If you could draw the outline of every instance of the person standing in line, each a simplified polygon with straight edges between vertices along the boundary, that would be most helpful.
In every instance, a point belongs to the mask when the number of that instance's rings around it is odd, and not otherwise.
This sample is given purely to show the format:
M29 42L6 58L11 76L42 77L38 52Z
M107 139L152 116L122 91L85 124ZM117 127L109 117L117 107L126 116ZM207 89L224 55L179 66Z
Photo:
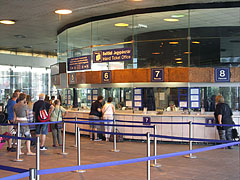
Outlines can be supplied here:
M112 120L114 119L115 108L113 104L111 103L113 99L112 97L109 97L106 104L104 105L102 110L103 116L103 120ZM112 126L105 126L105 132L112 132ZM106 140L107 141L109 141L110 135L111 134L105 134ZM114 123L111 121L112 122L108 121L110 122L105 122L105 124L110 125Z
M28 122L30 123L34 123L35 121L34 122L33 108L33 104L31 100L31 96L29 95L27 95L26 99L27 105L28 115L27 119L28 117ZM35 129L36 131L35 125L31 125L29 126L30 132L32 137L35 137L36 136ZM34 145L35 143L33 140L31 144Z
M25 101L26 101L26 95L25 93L21 93L19 96L19 101L18 103L14 105L14 122L27 123L28 121L27 117L28 115L28 109L27 105ZM23 135L27 138L31 138L31 135L30 130L28 125L21 125L20 128L20 137L24 136ZM32 141L28 140L26 142L27 151L26 155L31 156L36 155L35 153L31 152L31 142ZM20 154L24 154L21 152L20 150ZM21 142L20 145L21 147Z
M39 99L38 101L34 103L33 110L33 112L36 122L43 122L43 120L41 121L42 112L44 112L44 116L46 116L44 121L49 121L50 119L50 115L54 107L50 104L49 103L44 101L45 97L45 94L41 94L39 95ZM47 150L47 147L45 146L46 136L48 133L48 124L42 124L40 125L36 125L36 136L39 137L40 137L41 134L41 139L40 150Z
M19 96L21 92L19 89L17 89L13 92L18 94L18 96L19 98ZM20 102L19 101L19 100L17 97L16 103Z
M13 124L14 116L13 108L16 103L16 99L17 100L19 95L18 94L16 91L14 94L13 92L12 98L8 100L7 106L8 120L9 124ZM16 152L16 148L13 148L12 141L12 139L9 139L8 144L7 151L12 152ZM14 129L12 128L14 127L9 125L8 127L9 129L9 136L10 134L11 136Z
M50 104L54 104L55 98L55 96L51 96L50 103Z
M234 122L232 118L233 113L228 104L224 103L224 99L223 96L219 95L217 96L216 97L216 101L217 103L214 115L216 120L216 123L219 124L234 124ZM221 140L227 140L232 141L232 126L217 126L218 131L220 139ZM230 146L227 147L230 149L232 149L232 147Z
M101 119L102 115L102 108L103 96L98 96L97 101L93 102L91 106L91 110L89 116L90 121L93 120L91 121L96 121ZM94 133L90 132L90 140L99 141L101 141L101 139L99 139L96 132ZM97 124L98 123L94 122L95 124L90 124L90 128L95 131L99 130L102 127L99 125L94 125ZM94 138L93 140L93 136L94 134Z
M62 118L66 115L66 111L61 105L60 107L60 102L58 99L54 101L54 110L52 111L50 121L54 122L58 121L62 122ZM57 147L57 140L60 147L61 145L62 147L62 136L61 131L62 127L62 123L57 123L59 124L51 124L52 133L53 139L53 147Z

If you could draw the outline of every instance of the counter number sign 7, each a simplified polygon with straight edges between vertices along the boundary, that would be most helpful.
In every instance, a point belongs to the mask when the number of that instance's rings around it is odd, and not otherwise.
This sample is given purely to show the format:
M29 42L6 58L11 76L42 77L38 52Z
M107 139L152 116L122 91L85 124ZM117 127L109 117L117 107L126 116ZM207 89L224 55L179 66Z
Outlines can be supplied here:
M154 82L163 82L164 80L164 69L160 68L155 68L151 69L151 81Z

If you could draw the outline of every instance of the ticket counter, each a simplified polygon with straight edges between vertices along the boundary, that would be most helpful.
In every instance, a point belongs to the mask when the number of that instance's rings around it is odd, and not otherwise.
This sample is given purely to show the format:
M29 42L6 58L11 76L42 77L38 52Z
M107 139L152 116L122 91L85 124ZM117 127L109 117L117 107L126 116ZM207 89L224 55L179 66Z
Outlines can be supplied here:
M134 113L126 111L117 111L115 115L115 120L134 121L143 121L143 117L150 117L152 122L187 122L191 121L197 123L204 123L209 122L211 125L212 121L205 121L208 119L213 119L213 113L206 114L208 115L190 114L190 115L178 113L164 113L161 115L156 115L156 113L150 113L146 114L138 113ZM189 137L189 124L158 124L157 127L157 134L162 135L181 137ZM193 138L215 139L219 139L218 133L216 127L211 127L203 125L193 125ZM148 132L153 133L153 129L133 127L117 127L121 132L126 133L146 133ZM69 110L67 117L89 118L89 111L73 111ZM66 123L66 131L69 132L74 133L74 124L70 124ZM240 124L240 113L234 113L233 119L236 124ZM129 139L146 139L145 137L131 136L124 136L124 138ZM117 124L130 125L142 125L138 123L117 122ZM164 141L174 141L183 142L183 140L176 140L160 138L157 140ZM89 125L81 125L83 124L77 126L85 129L89 129ZM81 134L89 135L87 132L82 131ZM240 131L240 128L238 127L238 131Z

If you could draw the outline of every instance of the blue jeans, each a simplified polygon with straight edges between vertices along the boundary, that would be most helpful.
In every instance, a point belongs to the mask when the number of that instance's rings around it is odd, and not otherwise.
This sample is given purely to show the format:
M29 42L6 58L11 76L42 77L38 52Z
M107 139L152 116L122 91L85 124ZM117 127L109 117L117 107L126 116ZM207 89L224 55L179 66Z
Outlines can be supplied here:
M36 133L37 135L42 134L47 135L48 133L48 124L44 124L40 125L36 125Z

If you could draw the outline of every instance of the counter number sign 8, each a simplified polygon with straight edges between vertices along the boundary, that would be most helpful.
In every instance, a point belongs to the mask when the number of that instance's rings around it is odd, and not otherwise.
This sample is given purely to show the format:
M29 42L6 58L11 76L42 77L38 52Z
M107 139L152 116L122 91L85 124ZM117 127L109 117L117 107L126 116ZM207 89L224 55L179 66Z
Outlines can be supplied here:
M215 68L215 82L230 82L230 68Z

